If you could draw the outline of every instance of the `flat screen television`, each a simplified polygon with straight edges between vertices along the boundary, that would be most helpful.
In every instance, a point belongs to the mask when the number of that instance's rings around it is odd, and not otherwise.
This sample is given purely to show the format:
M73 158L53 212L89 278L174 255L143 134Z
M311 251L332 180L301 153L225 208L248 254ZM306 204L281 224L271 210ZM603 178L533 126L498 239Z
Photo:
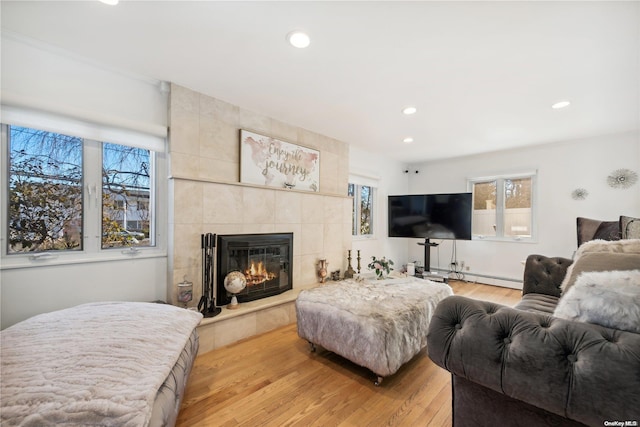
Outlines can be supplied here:
M455 193L451 194L399 195L388 196L388 237L403 237L433 239L446 239L471 240L472 193Z

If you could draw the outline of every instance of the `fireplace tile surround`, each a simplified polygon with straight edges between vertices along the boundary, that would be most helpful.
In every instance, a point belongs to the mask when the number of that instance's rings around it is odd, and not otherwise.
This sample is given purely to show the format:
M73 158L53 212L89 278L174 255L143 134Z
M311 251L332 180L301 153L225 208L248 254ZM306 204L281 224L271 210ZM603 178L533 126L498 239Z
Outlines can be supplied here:
M194 283L192 306L199 301L202 289L200 235L206 233L226 234L293 233L293 289L280 295L246 303L236 310L223 309L223 313L213 318L204 319L200 327L202 352L296 321L293 300L300 289L317 285L316 269L319 259L327 258L330 270L346 268L346 252L351 246L351 200L347 195L349 152L347 144L246 110L172 83L170 96L169 181L169 231L167 300L175 304L177 300L177 286L185 277ZM319 150L320 154L320 193L239 184L239 129L246 129Z

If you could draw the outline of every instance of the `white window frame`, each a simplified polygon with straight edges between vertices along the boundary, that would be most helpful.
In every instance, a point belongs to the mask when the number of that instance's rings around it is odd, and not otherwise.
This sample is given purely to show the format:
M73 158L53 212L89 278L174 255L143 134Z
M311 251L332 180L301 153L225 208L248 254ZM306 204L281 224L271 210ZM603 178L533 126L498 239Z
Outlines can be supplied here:
M378 184L379 178L373 175L361 172L356 174L350 174L348 183L355 186L352 217L352 223L358 219L357 235L352 234L352 240L367 240L376 239L379 232L379 227L380 225L378 220L379 216L378 189ZM361 194L359 190L363 186L371 187L372 193L372 207L371 211L372 227L373 233L364 235L360 233L359 223L360 213L360 198Z
M472 193L475 201L474 184L493 181L496 181L496 236L474 234L471 239L475 240L498 241L536 243L538 234L537 207L537 171L524 172L480 177L467 178L467 190ZM505 188L504 184L506 180L522 179L523 178L531 178L531 233L530 237L513 236L504 236L504 222L505 208L504 193Z
M2 259L0 269L25 268L53 265L75 264L89 262L113 261L141 258L167 257L167 235L163 230L167 229L168 194L166 148L166 138L144 134L140 132L89 123L45 113L13 109L2 106L2 125L0 139L0 169L2 185L0 189L0 255ZM9 151L7 129L7 124L54 132L83 138L83 242L81 250L16 253L8 254L7 248L8 202L8 173ZM154 207L150 235L154 236L154 246L126 248L102 248L102 205L100 196L102 187L102 141L151 150L151 163L153 178L150 183L150 202ZM103 141L96 140L95 136L104 136Z

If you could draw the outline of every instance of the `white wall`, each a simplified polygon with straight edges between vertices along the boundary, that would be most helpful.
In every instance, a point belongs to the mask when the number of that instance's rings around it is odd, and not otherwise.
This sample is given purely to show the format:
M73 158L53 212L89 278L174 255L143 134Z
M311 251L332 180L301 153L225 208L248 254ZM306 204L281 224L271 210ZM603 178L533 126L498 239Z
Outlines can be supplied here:
M388 238L388 226L387 222L388 214L387 200L389 195L406 194L408 190L409 177L405 172L407 165L390 159L382 153L373 153L354 145L350 146L349 169L351 174L376 177L378 182L374 222L375 230L375 237L366 239L354 237L352 241L352 266L356 270L356 251L361 250L361 262L362 272L367 271L367 265L370 261L372 256L380 257L385 256L393 260L395 264L395 269L400 269L407 261L408 254L407 249L407 239L397 238Z
M142 301L165 300L167 284L166 257L103 262L97 262L68 265L57 265L1 270L1 327L5 328L34 315L70 307L84 303L102 301Z
M532 147L411 165L410 169L419 169L419 174L409 174L409 193L439 193L467 191L467 178L514 173L534 170L538 170L537 206L538 234L536 243L528 243L485 241L457 241L457 261L465 261L472 273L521 280L523 271L522 261L530 254L535 253L550 256L561 256L571 258L576 248L576 216L605 220L616 220L622 215L640 217L640 183L627 190L613 189L606 184L607 176L616 169L626 168L640 173L640 136L637 131L628 133L546 144ZM453 248L451 241L443 241L438 249L431 249L431 267L448 268ZM519 283L477 277L477 282L517 287L522 287ZM571 194L575 188L586 188L590 195L584 200L579 201L572 199ZM410 257L422 259L422 248L409 244ZM476 280L471 273L466 279ZM441 264L437 264L439 251Z

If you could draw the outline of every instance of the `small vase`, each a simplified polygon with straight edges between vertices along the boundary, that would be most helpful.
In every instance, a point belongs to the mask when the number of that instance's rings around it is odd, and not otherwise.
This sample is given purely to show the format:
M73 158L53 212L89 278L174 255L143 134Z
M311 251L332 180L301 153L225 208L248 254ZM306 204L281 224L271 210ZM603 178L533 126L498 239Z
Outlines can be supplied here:
M318 269L318 275L320 278L320 283L325 283L326 278L328 273L327 268L329 263L325 259L321 259L319 262Z

